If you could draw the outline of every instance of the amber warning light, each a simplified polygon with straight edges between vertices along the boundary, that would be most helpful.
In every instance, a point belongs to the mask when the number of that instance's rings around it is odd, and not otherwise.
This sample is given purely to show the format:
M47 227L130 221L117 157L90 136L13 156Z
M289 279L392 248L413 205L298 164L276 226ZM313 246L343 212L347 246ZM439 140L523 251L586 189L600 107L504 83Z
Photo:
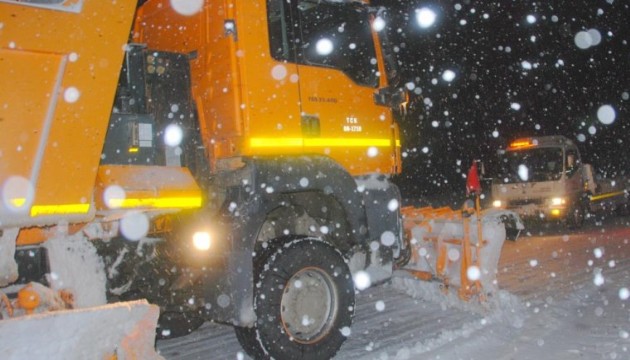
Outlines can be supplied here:
M514 141L509 145L508 150L513 150L527 148L536 146L536 145L532 139L519 139Z

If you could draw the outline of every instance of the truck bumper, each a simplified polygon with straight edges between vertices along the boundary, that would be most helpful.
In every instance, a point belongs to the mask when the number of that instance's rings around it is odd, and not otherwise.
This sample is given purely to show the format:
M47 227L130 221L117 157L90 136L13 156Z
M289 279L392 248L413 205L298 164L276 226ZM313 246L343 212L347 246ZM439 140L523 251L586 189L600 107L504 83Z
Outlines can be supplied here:
M522 206L518 207L511 207L506 209L516 213L523 219L528 222L537 221L543 222L554 221L560 221L566 219L569 212L569 207L566 206L562 207L555 207L536 205L531 204L531 205Z

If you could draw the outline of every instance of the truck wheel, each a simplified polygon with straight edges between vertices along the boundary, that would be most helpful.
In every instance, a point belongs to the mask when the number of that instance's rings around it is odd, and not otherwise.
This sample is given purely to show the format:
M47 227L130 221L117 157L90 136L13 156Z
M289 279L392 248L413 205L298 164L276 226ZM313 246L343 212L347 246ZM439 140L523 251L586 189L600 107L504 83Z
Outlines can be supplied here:
M253 328L236 328L237 338L247 353L257 359L327 359L333 357L346 339L345 329L349 330L354 312L354 285L350 271L343 256L330 245L316 238L303 238L294 240L281 246L265 260L261 267L255 289L254 307L257 319Z
M198 315L191 312L163 312L158 319L158 326L156 330L156 337L159 339L169 339L184 336L189 334L203 325L204 319Z

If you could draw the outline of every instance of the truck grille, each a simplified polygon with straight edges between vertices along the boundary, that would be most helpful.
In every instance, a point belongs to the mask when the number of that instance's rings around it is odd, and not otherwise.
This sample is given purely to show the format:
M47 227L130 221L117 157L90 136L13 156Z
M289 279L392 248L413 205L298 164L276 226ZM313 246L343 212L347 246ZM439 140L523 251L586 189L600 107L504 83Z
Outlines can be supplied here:
M515 200L510 200L508 203L508 207L515 207L533 204L536 205L542 205L543 203L543 199L519 199Z

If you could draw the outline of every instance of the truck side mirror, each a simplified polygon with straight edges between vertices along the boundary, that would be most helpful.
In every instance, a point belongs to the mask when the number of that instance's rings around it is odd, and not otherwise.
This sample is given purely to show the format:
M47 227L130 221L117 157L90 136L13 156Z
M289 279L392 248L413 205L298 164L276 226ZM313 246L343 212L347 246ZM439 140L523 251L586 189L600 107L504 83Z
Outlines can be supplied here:
M568 154L567 157L566 164L566 168L565 172L569 177L573 176L578 168L578 164L576 160L576 156L573 154Z
M374 101L377 105L388 106L397 111L401 112L402 114L406 114L407 110L407 106L409 99L409 95L407 91L402 88L398 88L386 87L378 90L374 95Z

